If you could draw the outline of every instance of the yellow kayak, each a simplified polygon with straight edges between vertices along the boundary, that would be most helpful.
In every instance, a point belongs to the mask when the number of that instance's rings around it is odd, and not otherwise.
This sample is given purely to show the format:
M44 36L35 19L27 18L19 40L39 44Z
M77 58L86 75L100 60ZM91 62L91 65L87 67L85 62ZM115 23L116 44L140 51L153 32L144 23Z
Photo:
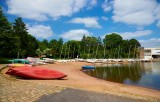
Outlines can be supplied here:
M26 66L31 66L33 65L25 64L8 64L9 67L13 67Z

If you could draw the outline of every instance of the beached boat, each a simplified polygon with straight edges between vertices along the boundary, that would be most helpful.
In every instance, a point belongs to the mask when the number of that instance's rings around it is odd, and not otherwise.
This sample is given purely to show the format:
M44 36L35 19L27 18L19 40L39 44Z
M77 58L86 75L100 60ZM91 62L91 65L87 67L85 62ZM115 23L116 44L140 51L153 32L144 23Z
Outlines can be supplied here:
M83 69L95 69L95 66L82 66Z
M15 59L11 60L8 60L9 62L16 63L29 64L31 62L29 60L25 59Z
M23 64L15 63L17 64L12 63L14 64L8 64L7 66L11 67L15 67L24 66L33 66L29 64Z
M5 73L8 74L13 75L24 78L37 79L60 79L65 77L68 76L63 73L58 71L57 71L45 68L37 67L22 66L21 67L11 68Z

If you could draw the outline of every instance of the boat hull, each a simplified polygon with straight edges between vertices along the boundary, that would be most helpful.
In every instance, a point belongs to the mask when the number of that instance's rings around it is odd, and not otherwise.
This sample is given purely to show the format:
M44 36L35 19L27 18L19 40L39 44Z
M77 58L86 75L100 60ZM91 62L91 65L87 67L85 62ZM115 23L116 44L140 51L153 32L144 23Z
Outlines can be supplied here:
M19 64L15 63L17 64L8 64L7 66L11 67L15 67L26 66L31 66L33 65L25 64Z
M30 61L26 59L14 59L12 60L8 60L9 62L16 63L29 64L30 64Z
M13 75L25 78L36 79L60 79L65 77L68 76L63 73L58 71L57 71L49 69L37 67L32 67L25 66L21 67L11 68L5 73L8 74Z
M95 69L95 66L82 66L83 69Z

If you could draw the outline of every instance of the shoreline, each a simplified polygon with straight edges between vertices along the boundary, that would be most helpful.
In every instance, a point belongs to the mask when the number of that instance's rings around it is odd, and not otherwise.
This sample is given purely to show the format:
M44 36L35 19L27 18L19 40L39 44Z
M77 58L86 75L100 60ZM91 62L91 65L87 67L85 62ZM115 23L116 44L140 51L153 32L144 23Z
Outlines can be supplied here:
M76 62L58 63L56 62L55 64L51 64L43 65L39 66L42 67L47 68L59 71L64 73L68 75L64 80L25 80L17 79L17 80L34 83L39 83L48 85L52 85L67 88L71 88L90 91L101 93L106 93L119 96L131 98L137 99L141 99L149 101L160 101L160 91L152 89L145 88L137 86L128 85L117 83L111 82L96 78L90 76L86 74L81 71L81 66L86 65L93 65L92 63L80 62Z
M44 65L40 66L43 67L48 68L63 72L64 73L68 75L65 79L66 80L46 80L45 83L47 84L61 86L69 88L74 88L84 90L93 91L103 93L107 93L120 96L135 98L150 100L151 99L156 100L160 100L160 91L152 89L150 89L142 87L135 86L122 84L118 83L111 82L107 81L92 77L86 74L81 71L81 66L86 65L93 65L92 63L80 62L70 62L66 63L59 63ZM35 81L30 80L29 81L33 82L44 83L44 81L42 80L33 80Z

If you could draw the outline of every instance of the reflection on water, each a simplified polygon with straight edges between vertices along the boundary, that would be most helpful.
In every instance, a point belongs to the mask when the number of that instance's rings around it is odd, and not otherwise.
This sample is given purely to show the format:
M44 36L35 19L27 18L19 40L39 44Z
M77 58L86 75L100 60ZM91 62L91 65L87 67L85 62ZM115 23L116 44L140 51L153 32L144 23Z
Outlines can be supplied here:
M90 75L94 77L95 77L109 81L121 83L140 86L151 88L158 90L160 90L160 62L144 62L138 63L137 61L137 63L119 64L108 64L100 66L97 66L95 70L86 70L84 71L85 73Z

